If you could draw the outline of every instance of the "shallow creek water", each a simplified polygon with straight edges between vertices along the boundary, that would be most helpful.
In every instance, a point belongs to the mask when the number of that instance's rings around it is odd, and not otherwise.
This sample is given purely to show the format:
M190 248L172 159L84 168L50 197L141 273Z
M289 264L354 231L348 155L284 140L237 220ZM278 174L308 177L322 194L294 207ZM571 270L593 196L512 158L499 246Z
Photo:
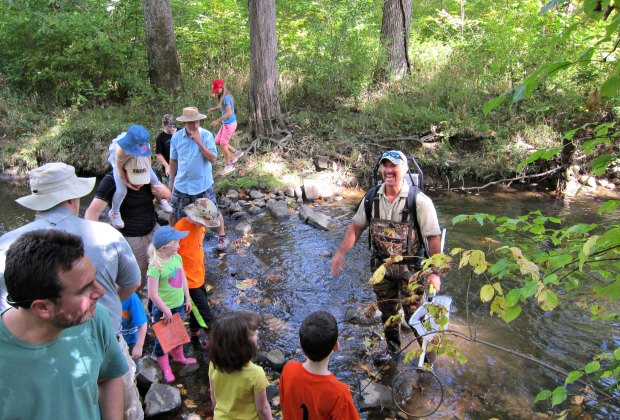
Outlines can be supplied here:
M308 313L318 310L329 310L339 321L341 350L332 356L330 368L338 378L349 384L355 395L359 390L359 380L369 378L364 366L373 366L367 358L364 340L380 329L379 323L368 327L343 322L347 308L368 305L374 301L374 294L367 283L370 273L366 232L347 257L345 271L341 277L333 278L329 271L331 255L339 245L360 196L358 191L347 191L343 201L319 204L314 208L333 217L331 231L321 231L304 224L295 215L285 221L278 221L267 215L252 222L253 232L249 238L239 239L233 232L234 221L226 218L230 239L236 239L225 254L216 253L214 237L204 241L207 258L207 283L213 286L211 297L215 312L248 308L262 315L259 339L262 350L278 349L291 358L302 360L297 337L298 327ZM618 325L594 325L581 311L568 305L559 310L547 313L532 305L527 306L516 320L507 325L501 319L489 316L489 306L480 302L478 292L482 282L454 271L444 278L441 293L452 296L457 310L451 314L451 328L514 351L530 355L543 362L570 371L588 362L588 356L618 345L620 334ZM539 364L483 345L456 338L459 349L469 360L463 364L441 357L434 370L444 385L444 402L433 418L531 418L548 410L548 404L530 404L541 389L552 389L564 382L564 378ZM475 224L452 225L451 220L455 215L481 212L514 216L538 210L547 215L562 218L565 224L579 222L618 223L618 214L602 218L595 213L601 201L590 199L561 203L541 193L487 193L479 195L445 194L430 192L437 208L442 226L448 229L446 249L476 247L480 238L491 233L489 229ZM204 355L198 354L201 368L180 380L187 392L184 409L173 418L186 418L189 413L208 414L210 407L207 386L207 362ZM12 201L28 192L24 185L0 184L0 235L31 220L34 215ZM597 415L620 418L620 407L607 406ZM361 415L368 418L387 418L389 413L369 412ZM381 382L391 386L391 376L388 372ZM244 291L239 282L254 279ZM89 197L82 200L83 209L90 201Z

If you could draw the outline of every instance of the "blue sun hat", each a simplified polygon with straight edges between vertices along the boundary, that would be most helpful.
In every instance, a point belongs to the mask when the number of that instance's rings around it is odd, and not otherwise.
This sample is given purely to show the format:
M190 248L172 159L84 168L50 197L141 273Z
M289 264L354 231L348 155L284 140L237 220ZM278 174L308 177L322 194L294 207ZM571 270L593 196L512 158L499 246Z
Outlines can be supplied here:
M162 226L155 231L153 235L152 240L153 245L157 250L174 240L179 240L184 238L190 233L186 231L180 231L172 227L168 226Z
M145 156L150 156L151 152L149 144L149 139L150 137L148 132L142 125L132 125L121 139L118 140L117 144L127 153L131 155L144 157Z

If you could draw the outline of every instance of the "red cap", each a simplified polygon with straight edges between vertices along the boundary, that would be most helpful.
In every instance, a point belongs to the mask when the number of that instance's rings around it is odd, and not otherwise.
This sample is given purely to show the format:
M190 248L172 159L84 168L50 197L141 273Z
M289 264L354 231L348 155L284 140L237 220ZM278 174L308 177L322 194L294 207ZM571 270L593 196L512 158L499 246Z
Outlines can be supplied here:
M212 89L211 93L213 94L217 93L217 92L220 88L224 87L224 81L220 79L217 79L212 81Z

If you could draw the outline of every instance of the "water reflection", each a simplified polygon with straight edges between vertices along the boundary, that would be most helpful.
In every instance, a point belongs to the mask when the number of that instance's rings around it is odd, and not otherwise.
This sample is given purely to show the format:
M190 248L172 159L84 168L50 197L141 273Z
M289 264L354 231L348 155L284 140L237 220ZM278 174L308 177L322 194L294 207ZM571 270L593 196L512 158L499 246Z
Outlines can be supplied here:
M253 222L253 236L247 241L236 241L225 254L217 255L214 238L206 242L208 281L213 287L212 297L216 311L243 309L259 311L263 317L260 339L264 350L277 349L300 360L297 330L307 314L316 310L328 310L339 320L341 350L332 357L330 367L338 377L356 389L359 380L368 377L359 365L365 363L363 339L369 336L369 328L341 322L349 306L365 305L375 300L367 281L370 275L367 233L347 256L345 271L341 277L334 279L329 272L331 255L338 247L360 195L350 194L343 202L324 204L316 209L333 217L333 230L321 231L302 224L296 216L282 223L266 216ZM620 338L617 325L595 325L570 301L554 312L545 313L535 304L524 305L522 315L507 326L500 318L488 316L489 308L481 303L478 294L483 279L469 278L453 271L444 279L442 293L452 295L459 310L451 316L452 328L519 353L526 354L561 369L570 370L588 363L586 356L598 353L616 345ZM445 386L445 401L435 417L476 418L533 418L535 412L546 411L548 404L530 405L536 394L543 388L552 389L563 383L563 377L531 361L476 343L455 339L468 362L462 365L447 359L441 359L435 371ZM492 233L491 227L474 224L450 225L455 215L480 212L516 216L538 209L545 215L562 218L565 225L578 222L597 223L619 219L618 215L599 216L596 211L601 203L593 199L563 203L538 193L452 194L431 194L437 207L441 224L449 230L445 249L477 247L480 239ZM32 215L12 201L25 191L0 184L0 233L32 220ZM206 393L206 369L201 368L193 377L186 379L186 387ZM620 410L616 407L603 415L611 417L620 417ZM191 397L196 403L207 403L208 395ZM239 284L245 280L256 280L248 287ZM235 222L227 220L229 230ZM389 385L389 376L383 380Z

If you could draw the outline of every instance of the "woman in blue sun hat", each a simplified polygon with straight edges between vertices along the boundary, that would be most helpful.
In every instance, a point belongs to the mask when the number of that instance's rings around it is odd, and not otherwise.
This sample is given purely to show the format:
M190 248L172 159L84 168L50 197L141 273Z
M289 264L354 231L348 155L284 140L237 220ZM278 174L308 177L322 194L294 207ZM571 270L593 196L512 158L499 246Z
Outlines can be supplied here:
M120 207L127 193L127 188L138 190L140 186L130 182L137 179L140 183L156 185L161 184L150 164L151 150L149 144L149 132L140 125L131 125L127 131L122 133L113 140L109 147L110 154L108 160L112 166L116 190L113 196L109 216L112 225L119 230L125 227L120 214ZM160 204L165 213L171 213L172 209L166 199L161 199Z

